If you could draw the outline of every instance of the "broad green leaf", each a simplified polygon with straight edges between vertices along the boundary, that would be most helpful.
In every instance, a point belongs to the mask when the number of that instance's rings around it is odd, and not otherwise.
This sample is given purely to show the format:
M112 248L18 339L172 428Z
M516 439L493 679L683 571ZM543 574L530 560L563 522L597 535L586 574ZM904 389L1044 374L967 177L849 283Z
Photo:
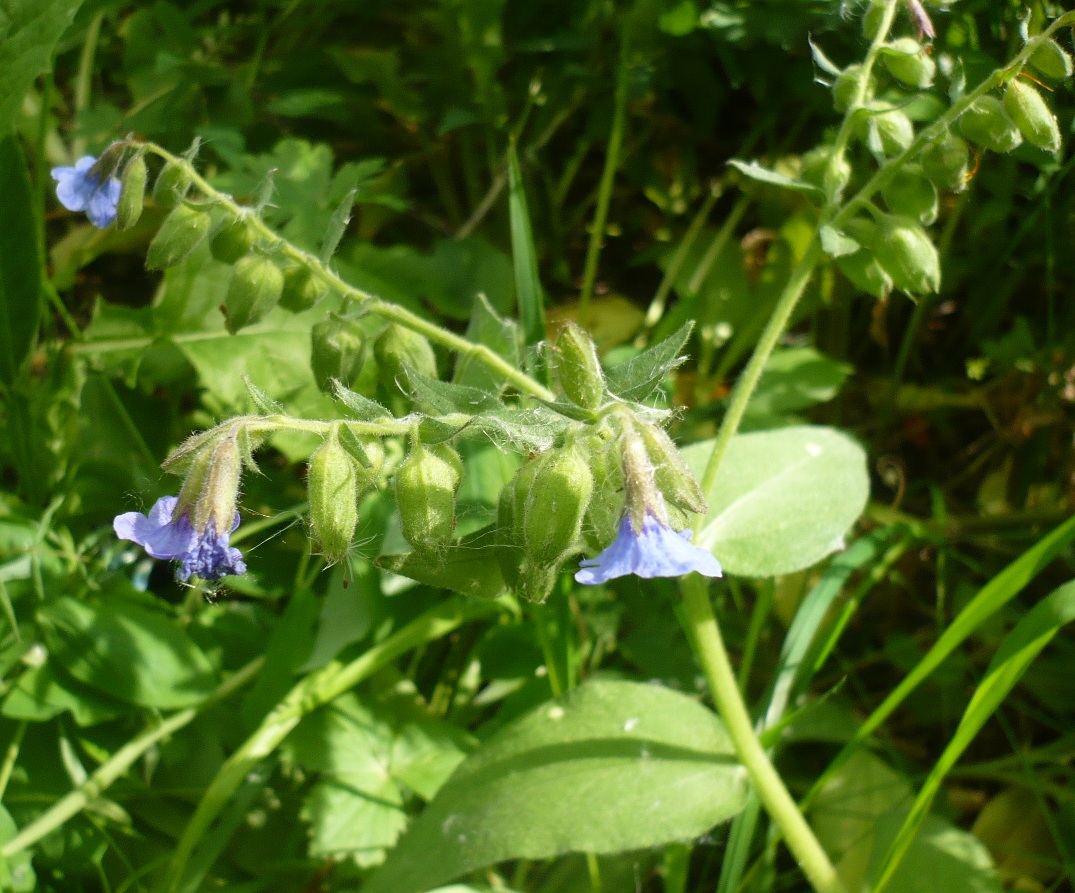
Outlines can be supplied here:
M54 47L83 0L5 0L0 17L0 134L7 135L11 130L26 93L32 85L34 79L48 68ZM14 231L5 229L8 237Z
M388 553L380 555L376 561L377 566L394 573L434 587L449 589L467 595L490 598L501 595L506 589L497 556L501 547L494 543L490 527L462 537L458 543L450 546L433 555L415 552ZM383 548L391 548L390 540L387 536Z
M357 188L352 188L343 198L331 216L322 244L320 258L322 265L328 266L345 232L350 219L357 192Z
M526 345L535 345L545 339L544 300L538 270L537 256L524 187L515 142L511 140L508 150L509 195L509 211L515 284L520 316Z
M59 674L47 663L39 667L31 668L20 674L3 701L2 712L4 716L34 722L43 722L69 710L77 723L82 726L88 726L119 716L129 708L124 704Z
M479 294L474 304L473 312L465 336L472 342L483 345L510 362L514 366L521 365L521 347L519 326L514 320L500 316L491 305L484 294ZM503 381L494 373L471 356L461 354L457 359L453 378L457 383L486 389L503 387Z
M739 812L746 794L745 776L736 762L729 738L717 716L689 697L658 686L607 680L586 683L558 701L550 702L500 730L459 767L366 885L366 893L418 893L478 868L508 859L546 859L569 852L610 853L658 846L695 837Z
M767 184L789 189L820 198L824 196L824 192L817 186L764 167L756 161L746 162L736 159L732 159L727 163L749 178Z
M37 237L38 228L33 211L34 202L24 157L16 137L8 135L0 139L0 228L4 233L4 248L0 256L0 381L10 390L34 343L40 314L41 286L41 251ZM6 129L2 103L12 101L10 94L4 93L0 97L0 125ZM0 61L8 53L7 44L0 41ZM0 67L0 84L7 75ZM33 4L22 3L15 5L28 7ZM21 100L22 92L15 98Z
M42 610L46 642L53 657L76 679L114 698L147 707L174 709L200 703L215 686L215 673L207 657L182 629L164 614L122 599L111 599L105 604L93 605L64 596Z
M0 889L14 893L30 893L37 889L35 873L32 864L33 850L25 849L7 859L0 858ZM19 830L13 818L5 807L0 806L0 844L6 843L14 838Z
M647 399L670 372L681 364L685 358L680 354L693 328L693 322L687 322L669 337L632 358L606 371L606 382L610 392L624 399L638 402Z
M782 349L773 353L766 364L762 377L748 405L747 416L767 418L778 417L799 412L811 406L828 401L835 397L852 370L850 365L832 359L810 347Z
M728 573L746 576L777 576L806 568L844 546L844 537L865 506L869 491L865 452L855 441L833 429L815 426L796 426L778 430L738 435L731 440L713 486L707 494L709 510L696 542L712 550ZM701 476L712 448L711 441L691 445L682 451L694 474Z

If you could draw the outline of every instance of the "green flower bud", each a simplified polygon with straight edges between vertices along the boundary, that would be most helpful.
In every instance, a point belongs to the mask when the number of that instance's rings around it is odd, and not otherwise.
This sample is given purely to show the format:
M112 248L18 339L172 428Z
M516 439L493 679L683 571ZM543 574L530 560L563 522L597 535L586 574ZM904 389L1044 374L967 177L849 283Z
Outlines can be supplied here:
M598 553L616 536L623 512L623 495L624 485L622 464L617 443L606 429L588 438L584 446L594 481L594 494L590 501L583 524L583 534L587 548Z
M880 58L887 70L899 81L914 88L927 88L932 84L936 70L936 62L924 52L924 48L912 37L903 37L890 42L880 49Z
M496 535L496 542L499 547L497 557L504 580L513 591L517 588L524 548L522 522L525 511L526 496L530 490L538 465L537 461L529 461L522 465L511 480L502 488L498 501Z
M158 176L154 187L153 196L155 202L163 208L174 208L183 200L191 184L191 177L187 164L180 162L167 162Z
M560 562L578 545L583 517L592 497L594 482L588 459L576 445L548 452L533 462L535 467L530 485L526 492L521 521L522 540L525 556L537 564L554 564Z
M892 279L896 286L913 295L933 293L940 289L940 266L937 250L921 226L910 219L887 215L878 226L877 239L874 249L878 261Z
M665 431L656 426L639 422L637 429L640 434L649 459L654 468L657 488L669 503L684 510L697 514L704 514L708 509L706 498L698 482L684 460L682 454Z
M860 82L863 76L863 67L859 64L854 64L847 67L837 78L832 87L835 110L842 113L847 111L855 97ZM867 85L863 98L863 102L870 100L874 94L874 86L872 76Z
M242 462L237 436L233 435L222 437L200 449L193 458L178 497L176 508L176 516L186 512L195 531L203 531L211 519L219 534L231 530L237 504Z
M121 192L117 205L117 227L122 230L131 228L139 219L143 210L145 190L148 176L147 168L144 157L144 153L139 152L127 165L123 175Z
M862 139L870 150L888 157L902 153L914 140L914 129L913 124L906 114L899 110L892 109L886 104L875 103L870 105L870 114L863 114L857 120L855 126L857 135Z
M521 561L517 580L512 588L516 595L527 601L540 604L546 600L553 590L560 577L561 566L560 562L548 564L537 563L525 555Z
M437 373L435 354L429 342L424 336L395 324L390 324L376 340L374 350L379 365L388 377L396 381L405 380L405 367L409 367L420 373L430 377L436 377Z
M915 219L926 225L935 222L938 212L938 194L936 188L919 165L909 164L897 170L881 191L886 205L893 214Z
M211 219L207 211L184 205L180 205L172 210L164 220L157 234L151 242L147 252L146 267L150 270L162 270L177 264L190 254L206 236L210 227Z
M1014 78L1007 85L1003 101L1003 106L1028 142L1054 153L1059 151L1061 146L1061 137L1057 119L1039 92L1032 87Z
M252 254L240 259L235 265L224 303L227 330L233 334L245 327L261 320L278 302L283 287L283 275L278 265L268 257Z
M893 286L893 280L877 260L874 247L877 240L877 227L873 220L863 217L850 219L844 226L845 232L863 247L857 252L837 258L837 265L853 284L865 292L879 299L887 297Z
M592 410L597 409L602 403L605 391L603 374L593 340L585 331L573 323L566 323L555 345L555 366L562 390L568 398L581 407Z
M428 448L415 438L412 449L395 473L395 494L404 536L417 552L435 552L449 544L455 527L455 508L456 494L461 481L461 461L451 448L443 445Z
M825 183L825 178L832 153L832 146L820 146L802 155L800 179L824 189ZM852 171L850 163L842 156L835 172L835 183L838 192L843 190L851 179Z
M927 147L923 154L922 163L924 171L939 188L962 192L966 185L970 169L970 150L965 140L950 132L947 132Z
M332 393L332 380L336 379L347 385L357 378L363 366L366 355L366 332L357 320L343 318L334 313L311 328L311 367L319 388L326 393Z
M215 260L231 265L248 254L257 242L257 233L253 224L242 215L228 220L219 228L210 241L210 251Z
M334 425L320 447L311 455L308 472L308 489L311 521L322 553L330 563L338 562L346 556L352 542L358 518L358 501L373 485L373 478L340 443L340 425Z
M298 313L313 307L327 292L327 286L319 276L315 276L312 270L304 264L295 264L284 270L284 283L280 301L281 306L293 313Z
M864 14L862 20L862 30L863 36L866 40L871 41L875 38L877 34L885 14L886 4L877 0L874 0Z
M979 98L961 115L958 122L961 133L972 142L985 148L1000 153L1008 153L1022 143L1022 137L1018 128L1005 109L1001 101L993 96L987 95Z
M1032 53L1029 59L1030 65L1039 73L1050 80L1059 81L1065 80L1072 76L1073 70L1072 58L1056 41L1049 39L1041 42Z

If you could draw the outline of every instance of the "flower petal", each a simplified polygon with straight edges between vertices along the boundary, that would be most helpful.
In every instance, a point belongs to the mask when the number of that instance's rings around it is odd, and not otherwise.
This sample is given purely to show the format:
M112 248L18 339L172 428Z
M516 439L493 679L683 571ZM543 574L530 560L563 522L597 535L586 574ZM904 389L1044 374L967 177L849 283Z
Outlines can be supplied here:
M624 518L614 542L594 559L584 559L575 575L577 581L589 586L630 574L646 578L679 576L691 572L696 572L713 577L723 575L718 561L707 549L691 544L689 531L676 532L648 513L644 518L641 531L635 531L628 517Z

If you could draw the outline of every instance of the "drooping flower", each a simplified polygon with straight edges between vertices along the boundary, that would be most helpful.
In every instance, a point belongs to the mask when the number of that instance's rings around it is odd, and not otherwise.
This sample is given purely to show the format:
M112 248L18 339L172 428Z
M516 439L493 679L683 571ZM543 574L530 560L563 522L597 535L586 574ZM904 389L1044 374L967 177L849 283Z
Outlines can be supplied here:
M83 156L73 167L65 166L53 168L50 173L57 183L56 190L58 199L65 208L72 211L84 211L92 224L103 229L112 224L117 217L117 206L121 192L121 183L116 177L96 169L97 159L92 156Z
M215 581L226 575L238 575L247 572L239 550L229 546L230 533L239 525L239 514L235 514L231 529L220 532L212 519L201 532L195 530L185 512L174 518L177 497L167 496L158 499L147 516L134 511L118 515L112 524L117 537L140 544L152 558L180 561L176 579L185 583L192 575L208 581Z
M596 585L615 578L632 574L645 578L680 576L693 571L709 577L722 576L721 565L709 550L690 543L691 530L677 532L651 512L646 512L639 530L635 530L629 515L623 516L616 539L595 558L581 560L581 569L575 573L576 582L588 585Z

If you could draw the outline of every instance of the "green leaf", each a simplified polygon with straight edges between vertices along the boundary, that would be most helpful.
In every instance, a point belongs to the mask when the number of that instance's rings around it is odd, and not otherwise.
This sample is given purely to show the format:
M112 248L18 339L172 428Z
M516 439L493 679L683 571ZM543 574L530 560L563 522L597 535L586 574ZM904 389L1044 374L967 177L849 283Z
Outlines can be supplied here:
M859 250L860 244L851 237L829 225L821 226L819 234L823 252L833 258L849 255Z
M333 380L333 389L335 398L341 402L351 413L354 418L359 421L376 421L391 418L391 412L378 402L353 391L337 380Z
M352 188L344 197L333 213L328 225L322 244L320 258L322 265L328 266L345 232L350 219L358 188Z
M736 159L732 159L727 163L747 177L756 181L800 192L818 198L824 198L824 192L817 186L764 167L756 161L746 162Z
M500 730L459 767L366 885L365 893L418 893L481 867L512 858L545 859L569 852L610 853L658 846L695 837L737 813L745 800L746 784L724 727L716 715L689 697L658 686L619 681L595 681L584 684L559 701L550 702Z
M610 392L626 400L638 402L647 399L670 372L680 365L686 357L679 355L693 330L693 322L687 322L667 338L627 361L606 370L606 383Z
M51 665L47 663L39 667L31 668L20 674L3 701L2 712L4 716L34 722L46 721L66 711L70 711L76 722L84 727L115 718L129 709L126 705L57 673Z
M8 136L0 140L0 227L5 234L4 250L0 255L0 381L10 389L35 341L40 314L41 276L41 252L37 237L38 228L33 211L34 202L24 157L16 137ZM0 60L5 56L7 45L0 42ZM12 97L0 93L0 107Z
M474 343L484 345L516 367L521 365L521 350L519 326L514 320L502 317L498 314L484 294L478 294L466 333L467 339ZM457 383L485 389L499 389L503 387L503 381L486 366L470 356L463 354L457 360L453 378Z
M0 134L9 134L27 92L36 77L48 69L55 45L81 4L82 0L8 0L3 5L0 21ZM13 230L4 230L9 237Z
M545 339L544 300L538 270L538 262L515 141L511 140L508 151L509 195L509 210L515 283L520 316L526 345L536 345Z
M507 588L502 576L497 555L501 547L495 544L489 527L462 537L459 542L433 555L415 552L381 554L376 561L377 566L397 574L437 588L445 588L471 596L493 598L502 594Z
M852 370L852 366L832 359L810 347L776 350L767 362L761 379L748 405L747 415L772 418L799 412L811 406L834 399Z
M68 597L62 597L42 610L46 642L52 655L73 677L97 690L123 701L160 709L177 709L199 703L212 692L216 681L213 668L205 654L183 630L164 614L122 599L112 599L99 607Z
M36 878L32 865L33 849L25 849L6 859L0 858L0 889L14 893L30 893L37 889ZM0 806L0 844L7 843L15 837L19 829L6 807Z
M707 494L709 510L696 542L712 550L728 573L746 576L775 576L807 568L844 546L844 537L865 506L869 491L865 451L855 442L835 429L813 426L797 426L779 430L739 435L732 439L713 485ZM690 445L683 452L690 468L700 477L712 448L712 441Z
M455 383L442 381L419 372L409 364L404 361L403 366L406 381L400 383L410 398L421 407L434 413L441 414L462 413L468 415L473 415L496 404L495 398L485 390Z

